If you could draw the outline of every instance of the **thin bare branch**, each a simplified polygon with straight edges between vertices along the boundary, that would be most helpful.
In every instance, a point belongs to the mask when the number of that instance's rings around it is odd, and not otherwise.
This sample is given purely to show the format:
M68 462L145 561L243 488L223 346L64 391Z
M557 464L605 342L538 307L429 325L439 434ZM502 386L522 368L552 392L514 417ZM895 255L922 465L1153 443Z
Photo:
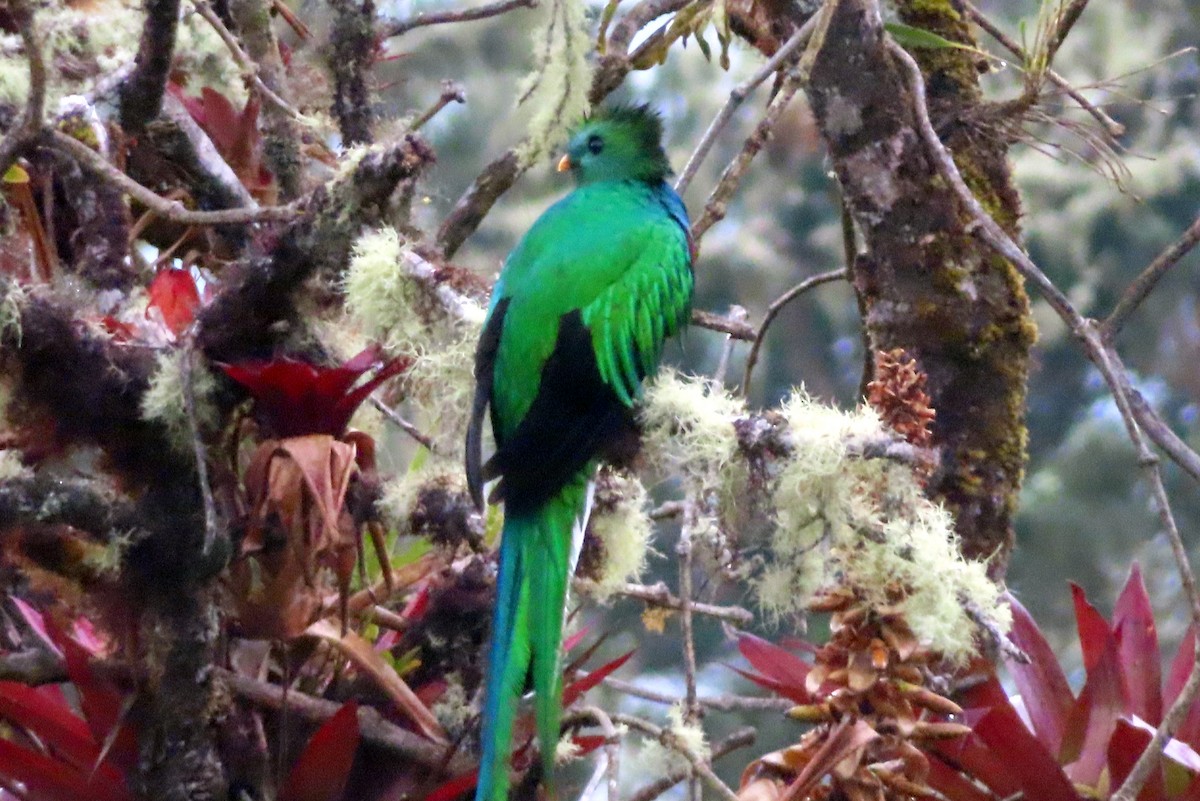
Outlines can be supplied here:
M447 80L442 82L442 91L438 99L415 119L409 127L409 130L414 131L420 129L443 109L452 102L460 104L466 104L466 93L462 84L456 81Z
M1101 333L1104 340L1110 343L1119 334L1131 315L1157 285L1160 279L1200 243L1200 215L1179 238L1157 256L1127 288L1111 313L1101 325Z
M721 132L747 97L760 85L795 59L801 48L809 42L820 14L813 16L764 64L749 78L736 86L730 93L729 97L702 136L675 183L675 191L681 195L685 192Z
M727 334L736 339L747 341L753 341L756 334L755 329L743 320L738 320L728 317L701 310L693 310L691 320L692 325L714 331Z
M628 584L616 591L617 595L641 600L654 606L677 610L682 608L682 601L670 592L665 583L659 582L653 585ZM742 625L747 625L754 621L753 613L743 608L734 606L721 606L693 601L691 605L692 612ZM575 579L575 583L586 591L586 580Z
M726 167L710 194L700 215L691 227L692 239L698 243L710 228L725 217L729 203L754 158L767 142L776 123L804 82L798 73L792 71L785 79L755 128L746 139L741 150Z
M789 303L812 289L823 284L848 278L847 269L837 269L811 276L790 289L770 304L762 322L757 331L747 358L742 385L743 395L747 392L767 330L778 315Z
M24 148L40 133L43 123L47 75L33 11L27 0L9 0L8 9L18 28L29 65L30 85L25 108L19 121L0 139L0 178L5 174Z
M1178 437L1138 391L1131 386L1127 386L1131 406L1139 424L1150 439L1169 457L1195 480L1200 483L1200 455Z
M197 211L189 210L177 201L168 200L130 178L85 144L57 130L50 130L45 134L52 146L72 156L84 167L100 178L114 185L131 196L158 216L182 224L203 226L289 220L294 218L300 213L296 205L249 208L240 208L212 211Z
M724 694L715 696L698 696L698 702L701 706L724 712L743 711L776 711L783 712L793 707L794 703L788 699L776 697L761 698ZM668 706L674 705L683 700L676 696L659 692L619 679L608 677L602 683L616 691L628 695Z
M301 122L307 122L301 114L263 81L258 72L258 67L242 48L236 38L210 6L206 0L193 0L193 7L198 14L207 21L229 49L235 61L241 69L243 76L249 78L256 89L268 103Z
M619 801L619 775L620 733L613 723L612 719L606 711L596 706L583 706L578 711L582 714L590 716L602 730L605 740L606 765L605 772L607 791L607 801Z
M517 9L538 7L538 0L497 0L499 1L473 8L435 12L422 12L404 20L393 20L384 23L382 33L383 38L399 36L415 28L437 25L481 20L501 15Z
M422 432L379 398L373 395L370 399L374 407L379 411L391 422L431 452L436 452L433 440L427 435Z

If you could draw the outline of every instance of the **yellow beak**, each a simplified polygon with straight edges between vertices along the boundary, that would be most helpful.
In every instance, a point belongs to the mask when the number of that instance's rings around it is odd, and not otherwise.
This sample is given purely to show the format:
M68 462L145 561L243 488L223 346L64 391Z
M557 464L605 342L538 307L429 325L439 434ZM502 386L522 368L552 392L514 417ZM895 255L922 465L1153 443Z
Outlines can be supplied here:
M563 172L569 170L573 166L571 161L569 155L563 155L563 156L557 165L557 172Z

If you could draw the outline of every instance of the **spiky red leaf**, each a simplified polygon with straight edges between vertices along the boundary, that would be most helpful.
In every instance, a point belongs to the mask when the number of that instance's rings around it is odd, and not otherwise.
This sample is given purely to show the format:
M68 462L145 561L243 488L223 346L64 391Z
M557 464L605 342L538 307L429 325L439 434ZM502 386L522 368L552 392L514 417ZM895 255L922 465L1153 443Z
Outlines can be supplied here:
M1161 666L1159 646L1153 612L1138 564L1135 562L1114 608L1113 627L1118 645L1119 662L1128 698L1127 714L1134 714L1155 725L1162 721Z
M285 438L316 434L327 434L338 438L343 434L354 412L366 397L384 381L407 369L411 360L401 358L384 360L376 348L368 348L339 367L319 367L287 357L268 362L250 362L220 365L227 375L245 387L254 398L256 411L277 437ZM357 388L353 388L362 376L374 368L375 374Z
M1128 776L1138 758L1152 740L1152 734L1121 719L1117 723L1107 747L1107 761L1112 788L1119 787ZM1137 797L1139 801L1166 801L1166 797L1163 773L1160 759L1147 782Z
M278 797L280 801L340 801L347 782L360 739L360 731L357 717L358 705L351 701L346 703L315 732L291 771Z
M1023 701L1036 735L1051 754L1058 755L1061 751L1063 735L1075 698L1053 651L1028 611L1013 597L1010 601L1014 621L1010 635L1013 641L1030 658L1028 664L1006 658L1005 663Z
M1072 590L1087 679L1068 719L1061 756L1064 763L1069 763L1068 772L1073 781L1089 786L1096 786L1107 763L1107 745L1118 720L1127 708L1127 695L1122 682L1116 638L1101 615L1087 600L1082 589L1072 584Z
M1165 696L1168 704L1173 704L1179 695L1195 662L1195 649L1196 631L1193 624L1188 629L1172 662L1166 683ZM1175 735L1180 740L1190 745L1196 750L1200 750L1200 700L1193 703Z
M90 666L88 651L72 638L63 637L56 640L64 652L68 675L80 693L80 703L88 726L96 742L101 743L107 759L121 769L128 770L136 765L138 757L137 736L131 725L124 721L124 701L121 693L109 682L95 675Z
M992 707L973 727L974 733L1003 763L1027 798L1036 798L1040 801L1079 801L1080 797L1053 755L1038 741L1011 707Z
M123 781L113 781L109 776L98 773L90 776L79 773L53 758L18 745L8 740L0 739L0 783L24 801L120 801L134 801Z
M469 792L476 787L478 780L478 770L473 770L468 773L455 777L438 786L425 797L425 801L452 801Z
M751 665L763 678L779 686L775 691L798 703L807 703L812 699L805 687L805 680L811 668L810 664L789 651L752 634L740 631L737 641L738 649Z
M973 781L965 776L957 769L948 764L935 754L929 754L929 772L925 780L926 784L936 790L949 801L994 801L995 796L983 790Z
M30 731L55 752L76 768L89 771L96 762L100 752L95 740L86 723L79 717L62 701L39 690L17 682L0 681L0 718Z
M634 649L613 660L590 672L582 678L570 683L563 689L562 706L566 708L572 704L585 693L599 684L605 678L610 675L622 666L632 657Z

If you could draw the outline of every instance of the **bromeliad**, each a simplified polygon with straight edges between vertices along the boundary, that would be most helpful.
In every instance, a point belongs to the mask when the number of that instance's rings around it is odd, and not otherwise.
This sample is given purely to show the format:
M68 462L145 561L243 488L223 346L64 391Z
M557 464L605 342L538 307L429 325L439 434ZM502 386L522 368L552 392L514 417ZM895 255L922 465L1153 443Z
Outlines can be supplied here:
M671 171L661 144L662 126L658 116L646 107L620 107L603 111L586 120L572 137L558 170L570 170L579 186L540 217L509 256L495 286L476 358L476 391L466 450L467 477L475 502L483 508L483 481L499 478L491 499L504 501L505 513L485 704L477 801L505 801L509 782L508 760L517 705L530 673L536 697L535 712L545 781L549 782L558 738L561 693L560 646L566 593L591 501L591 479L598 463L627 461L638 439L634 406L641 395L643 380L657 371L665 339L683 328L690 316L693 285L689 223L683 203L665 180ZM489 407L497 450L485 465L481 458L483 418Z

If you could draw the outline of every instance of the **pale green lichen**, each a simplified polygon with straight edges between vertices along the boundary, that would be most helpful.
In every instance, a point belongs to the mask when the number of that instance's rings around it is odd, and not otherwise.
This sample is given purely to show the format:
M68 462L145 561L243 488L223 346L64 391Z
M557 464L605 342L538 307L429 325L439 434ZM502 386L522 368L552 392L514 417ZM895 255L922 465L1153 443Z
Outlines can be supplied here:
M707 760L711 753L705 734L698 721L687 721L684 709L681 703L677 703L668 710L668 718L670 722L669 731L683 749L700 760Z
M583 748L574 741L574 735L569 732L562 736L560 740L556 743L554 760L556 765L563 765L573 761L578 758Z
M452 736L458 736L468 731L470 725L477 716L477 711L473 707L462 683L461 674L452 671L444 677L446 689L432 706L431 711L448 734Z
M528 136L518 152L523 164L529 164L561 145L570 127L579 121L589 110L588 94L591 83L591 68L587 59L592 45L587 25L586 4L574 0L554 0L545 4L545 20L533 33L535 60L535 67L519 88L520 102L528 104L532 111L528 127Z
M21 460L20 452L10 449L0 449L0 481L32 477L33 473Z
M952 516L945 508L927 498L913 469L902 463L861 457L862 443L884 441L891 437L875 413L865 406L847 413L818 403L798 391L783 406L793 450L772 486L777 527L771 539L771 560L755 585L761 606L772 615L799 613L817 589L834 585L852 588L870 604L899 607L913 631L924 644L960 662L975 651L975 628L963 605L967 600L1003 628L1010 623L1010 611L1000 598L1000 588L986 577L986 564L962 558Z
M603 603L629 582L637 580L645 571L652 548L654 525L646 511L647 493L640 480L631 475L612 473L607 478L608 485L604 491L614 499L611 505L596 508L589 525L591 533L599 539L604 557L603 562L593 584L589 586L589 594Z
M351 318L370 339L383 343L389 353L413 360L401 379L407 408L416 412L414 422L434 439L435 450L447 457L461 451L474 385L474 352L483 315L474 302L463 299L458 306L471 312L458 318L448 313L444 304L427 283L415 279L405 267L404 245L395 229L383 228L364 233L356 242L344 283L347 310Z
M159 354L154 371L150 376L149 385L141 400L140 414L143 420L163 425L172 446L182 453L191 453L193 448L193 430L186 411L181 360L187 356L184 351L170 350ZM211 399L216 391L216 382L212 373L200 364L194 363L191 374L197 424L202 432L215 430L219 423L219 413Z

